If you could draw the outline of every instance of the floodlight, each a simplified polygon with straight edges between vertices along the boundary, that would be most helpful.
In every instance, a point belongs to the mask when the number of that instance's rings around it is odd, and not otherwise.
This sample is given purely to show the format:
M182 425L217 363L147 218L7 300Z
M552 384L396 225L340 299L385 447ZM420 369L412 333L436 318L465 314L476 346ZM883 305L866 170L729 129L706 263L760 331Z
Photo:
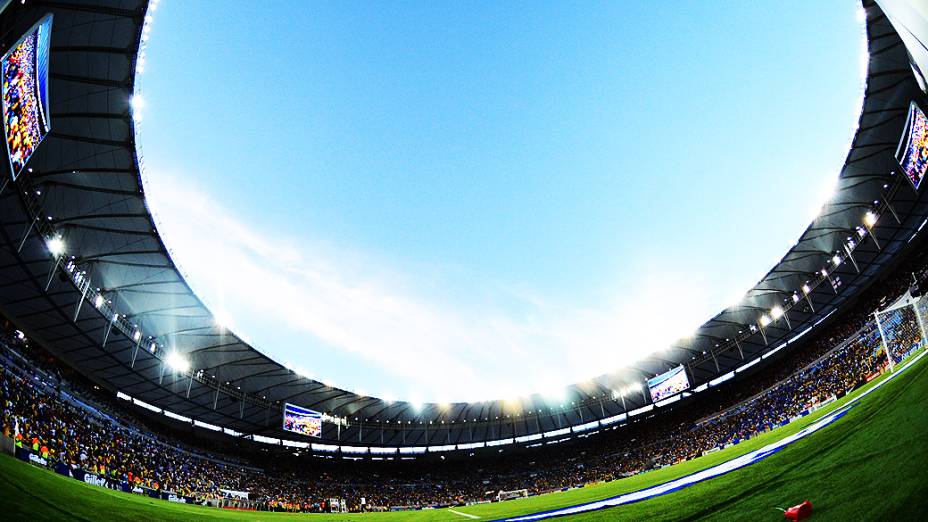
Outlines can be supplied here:
M811 291L811 289L808 284L803 284L801 288L804 294L808 295Z
M134 334L133 335L133 340L137 342L139 341L141 337L141 333L139 330L135 330Z
M99 308L103 305L104 301L102 294L97 294L94 300L94 307Z
M865 225L869 228L872 228L876 223L879 217L872 211L867 211L864 216L863 220Z
M190 362L184 357L176 351L173 351L167 356L166 361L167 365L176 372L183 373L189 370L190 366Z
M545 397L552 401L560 403L564 402L567 398L567 389L564 387L557 387L559 388L554 388L545 393Z
M840 264L842 261L841 257L837 254L835 254L832 259L833 264L836 266L840 265Z
M766 314L763 314L759 319L759 323L762 328L764 328L770 324L772 320L771 321L771 317Z
M213 317L215 325L219 328L223 330L228 330L230 326L231 322L228 315L224 310L218 310L213 312Z
M49 251L52 255L57 256L61 255L65 250L65 244L62 238L58 237L55 237L47 241L47 247Z
M773 320L778 320L784 313L783 309L780 305L776 305L771 309L770 314Z

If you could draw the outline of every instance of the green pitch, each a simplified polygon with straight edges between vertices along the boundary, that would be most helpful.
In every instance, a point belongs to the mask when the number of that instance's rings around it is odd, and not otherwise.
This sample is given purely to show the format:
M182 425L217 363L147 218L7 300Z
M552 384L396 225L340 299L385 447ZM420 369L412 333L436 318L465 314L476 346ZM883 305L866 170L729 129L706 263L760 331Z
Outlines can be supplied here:
M928 520L928 364L922 359L897 378L863 399L840 420L790 445L759 463L657 498L571 517L578 520L678 520L712 518L719 520L784 520L777 507L787 507L808 498L814 505L813 520ZM4 520L49 520L76 519L92 521L155 520L281 520L393 522L445 520L463 522L475 520L460 513L488 520L548 510L606 498L664 482L723 462L796 432L856 396L860 391L793 423L727 449L688 462L625 479L561 493L462 508L376 514L283 514L221 511L217 509L175 504L87 485L32 466L4 455L0 456L0 506Z

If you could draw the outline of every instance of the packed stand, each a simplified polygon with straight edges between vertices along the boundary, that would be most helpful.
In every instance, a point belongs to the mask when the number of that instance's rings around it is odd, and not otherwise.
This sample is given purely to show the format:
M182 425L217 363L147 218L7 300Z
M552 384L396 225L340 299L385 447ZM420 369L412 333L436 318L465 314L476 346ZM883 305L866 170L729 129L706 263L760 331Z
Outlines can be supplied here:
M366 498L365 509L451 505L493 499L497 491L527 489L534 494L632 475L685 460L746 439L790 421L814 406L841 396L871 379L888 364L871 312L903 293L909 284L902 278L866 294L844 320L807 342L802 351L779 358L751 378L725 385L722 392L648 418L633 418L621 428L560 447L546 447L532 453L455 461L437 465L433 462L358 463L329 461L308 467L280 452L280 459L261 459L271 465L262 469L243 465L242 457L219 456L153 435L152 431L101 392L61 377L70 371L45 353L28 347L13 335L1 339L0 400L3 405L2 432L46 460L125 482L202 499L221 498L221 489L250 492L251 507L276 510L325 511L328 499L348 499L350 510L361 510L360 498ZM921 344L920 332L914 321L895 321L889 316L884 327L892 331L895 356Z

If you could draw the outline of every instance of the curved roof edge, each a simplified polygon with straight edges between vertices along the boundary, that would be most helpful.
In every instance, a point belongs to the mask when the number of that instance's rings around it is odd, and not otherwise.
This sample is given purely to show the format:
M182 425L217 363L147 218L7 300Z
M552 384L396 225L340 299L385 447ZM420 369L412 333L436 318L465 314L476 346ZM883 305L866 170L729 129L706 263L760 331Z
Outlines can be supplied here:
M182 415L249 434L277 431L281 404L288 401L348 419L347 428L326 424L324 439L388 445L421 445L492 440L553 430L625 413L612 393L682 363L695 387L786 344L822 321L870 284L897 257L928 215L928 203L898 172L894 154L911 101L926 99L915 79L904 43L876 2L864 1L869 60L862 114L834 196L786 255L739 302L708 321L691 337L626 369L570 387L567 401L554 407L540 397L448 405L427 404L420 410L405 402L390 403L343 390L297 375L222 328L182 278L159 235L144 196L135 124L130 109L149 11L146 0L74 0L10 6L0 17L3 27L15 28L47 11L54 11L50 89L53 129L31 162L31 172L0 193L0 240L5 246L0 255L5 290L0 307L32 337L101 384ZM170 352L182 352L192 364L188 371L175 371L165 363ZM49 252L46 241L54 235L64 238L68 250L58 257ZM644 393L626 398L629 411L650 402ZM877 219L873 224L863 222L868 211ZM0 41L6 46L13 31Z

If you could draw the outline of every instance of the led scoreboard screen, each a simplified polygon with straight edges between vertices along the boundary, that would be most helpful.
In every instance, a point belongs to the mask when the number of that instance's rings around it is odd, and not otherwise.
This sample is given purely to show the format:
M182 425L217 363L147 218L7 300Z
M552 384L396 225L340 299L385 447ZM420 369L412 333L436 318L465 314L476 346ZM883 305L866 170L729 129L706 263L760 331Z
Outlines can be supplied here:
M913 102L910 107L906 124L897 152L896 156L906 176L917 190L928 171L928 119L920 107Z
M0 62L2 81L2 114L6 144L13 180L17 178L41 142L50 130L50 123L48 101L48 78L50 43L52 16L48 15L40 21L5 54Z
M653 403L657 402L672 396L689 388L690 386L684 367L681 365L647 381Z
M321 437L322 433L322 414L318 412L300 407L292 404L286 403L284 408L283 421L283 430L313 437Z

